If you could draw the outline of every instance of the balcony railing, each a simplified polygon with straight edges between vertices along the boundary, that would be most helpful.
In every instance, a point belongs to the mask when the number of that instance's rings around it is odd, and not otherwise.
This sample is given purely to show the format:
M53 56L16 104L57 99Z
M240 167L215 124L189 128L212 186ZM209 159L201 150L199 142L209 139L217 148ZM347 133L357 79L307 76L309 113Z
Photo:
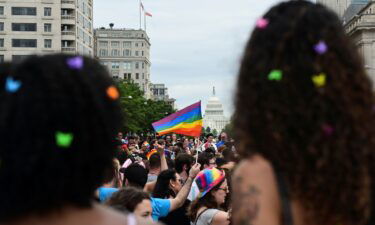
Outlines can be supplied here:
M62 35L75 35L75 32L73 31L62 31Z
M75 16L73 15L62 15L62 19L74 20L75 18Z
M76 2L73 0L62 0L61 3L64 4L73 4Z
M75 52L76 48L75 50L75 47L62 47L62 52Z

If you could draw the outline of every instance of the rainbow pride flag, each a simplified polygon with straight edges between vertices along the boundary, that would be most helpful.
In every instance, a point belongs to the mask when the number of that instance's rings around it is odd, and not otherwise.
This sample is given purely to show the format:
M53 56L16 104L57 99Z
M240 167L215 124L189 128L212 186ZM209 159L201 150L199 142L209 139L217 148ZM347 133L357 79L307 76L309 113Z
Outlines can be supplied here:
M170 133L176 133L184 135L191 136L195 137L200 136L202 127L201 103L200 101L187 107L159 121L152 123L152 127L153 126L158 135L164 135Z

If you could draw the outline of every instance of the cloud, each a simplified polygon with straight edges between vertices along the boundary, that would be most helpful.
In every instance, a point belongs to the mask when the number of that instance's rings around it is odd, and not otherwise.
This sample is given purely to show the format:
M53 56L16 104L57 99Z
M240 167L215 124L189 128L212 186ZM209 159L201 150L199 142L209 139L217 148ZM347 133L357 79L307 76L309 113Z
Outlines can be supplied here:
M217 94L221 99L228 117L233 111L233 95L235 88L236 76L244 47L257 19L272 5L280 1L274 0L238 0L234 1L222 0L192 0L186 1L156 0L142 0L146 10L152 13L153 17L147 19L147 32L151 40L151 80L155 83L165 83L169 89L170 97L176 98L178 107L184 107L201 99L205 105L212 92L212 87L216 86ZM139 29L139 1L107 0L94 3L94 23L95 27L107 26L111 22L115 23L115 27Z

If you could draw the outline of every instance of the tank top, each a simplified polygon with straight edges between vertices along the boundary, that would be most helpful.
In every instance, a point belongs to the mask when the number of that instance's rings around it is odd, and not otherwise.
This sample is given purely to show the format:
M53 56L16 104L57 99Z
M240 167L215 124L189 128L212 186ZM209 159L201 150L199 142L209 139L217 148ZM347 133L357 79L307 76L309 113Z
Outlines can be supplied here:
M213 219L213 217L220 211L217 209L206 209L199 215L194 223L191 223L191 225L210 225Z
M275 170L276 177L277 181L278 189L280 195L280 199L282 208L282 225L293 225L293 220L291 207L290 200L290 196L289 191L285 182L284 177L282 173Z

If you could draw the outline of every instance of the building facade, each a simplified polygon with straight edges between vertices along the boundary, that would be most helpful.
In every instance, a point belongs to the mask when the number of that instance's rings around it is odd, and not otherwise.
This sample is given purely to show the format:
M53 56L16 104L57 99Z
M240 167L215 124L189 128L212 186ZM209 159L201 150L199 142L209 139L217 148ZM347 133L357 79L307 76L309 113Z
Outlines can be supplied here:
M317 0L317 3L320 3L326 6L338 14L339 17L342 17L347 9L351 2L351 0Z
M150 69L151 65L150 58L150 46L151 46L149 38L144 30L126 29L108 29L102 28L100 29L95 29L94 33L95 39L95 54L104 66L106 66L114 78L128 79L139 85L140 89L144 92L144 96L149 99L152 98L150 78Z
M375 80L375 2L371 2L362 5L361 9L345 22L344 26L347 33L354 41L354 42L358 48L359 52L362 57L364 61L365 68L368 74L374 83Z
M175 103L176 99L172 98L169 97L168 92L168 88L164 85L166 84L151 84L152 99L158 101L164 101L171 105L174 110L175 108Z
M346 32L352 39L358 48L358 50L364 62L365 69L368 75L375 85L375 1L367 0L350 0L349 4L341 18L343 22L344 28ZM318 2L321 2L329 7L332 3L337 1L335 0L318 0Z
M221 132L229 122L229 120L225 117L224 113L223 106L219 98L215 96L215 87L213 90L213 96L209 98L209 100L206 106L205 113L203 117L203 127L208 128L206 127L211 127L211 131L215 129L216 129L217 132Z
M93 0L37 0L33 1L27 0L0 0L0 61L21 60L31 54L46 54L50 53L63 52L75 54L84 54L93 56L93 41L92 8Z

